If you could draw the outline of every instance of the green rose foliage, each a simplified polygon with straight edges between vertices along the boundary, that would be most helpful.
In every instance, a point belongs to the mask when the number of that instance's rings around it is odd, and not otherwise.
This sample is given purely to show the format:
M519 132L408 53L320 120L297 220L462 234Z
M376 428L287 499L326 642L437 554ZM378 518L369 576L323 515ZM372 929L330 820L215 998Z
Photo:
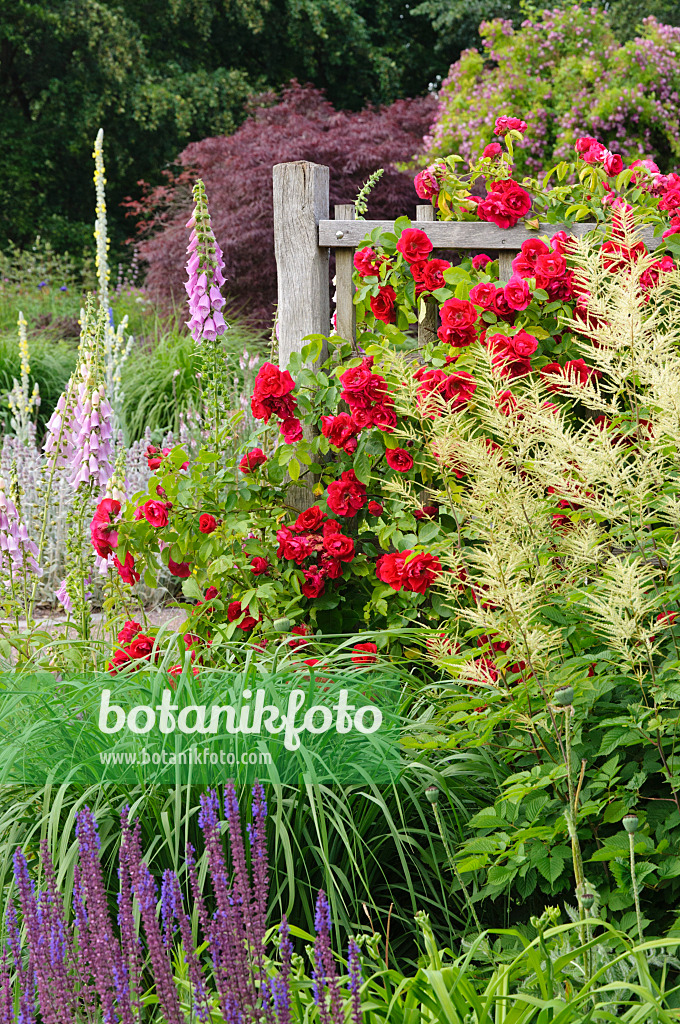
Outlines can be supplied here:
M517 173L537 174L567 156L577 137L594 135L626 160L649 157L655 159L663 171L672 166L680 151L677 97L680 92L680 31L647 16L643 23L641 36L619 45L605 13L592 7L570 7L539 12L513 30L512 22L498 19L480 25L483 50L467 49L451 67L439 94L439 114L432 129L429 159L454 152L467 159L478 158L489 141L495 118L509 109L517 112L530 126L530 134L517 152Z

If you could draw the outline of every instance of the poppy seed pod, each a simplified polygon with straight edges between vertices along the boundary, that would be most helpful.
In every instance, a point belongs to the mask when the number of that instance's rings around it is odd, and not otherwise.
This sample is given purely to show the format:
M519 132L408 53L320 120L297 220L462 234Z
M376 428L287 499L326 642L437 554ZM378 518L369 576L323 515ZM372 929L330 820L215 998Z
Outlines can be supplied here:
M591 909L595 901L595 896L591 893L584 893L581 898L581 903L583 907L587 910Z
M622 822L623 826L626 831L631 834L636 832L639 822L638 816L633 812L627 814L623 817Z
M555 704L561 707L566 707L572 703L574 695L574 690L572 686L569 685L558 687L555 691L553 698Z
M275 620L274 620L272 628L277 632L287 632L291 629L292 623L290 619L286 618L280 618Z
M434 784L426 788L425 793L426 798L430 804L435 805L438 801L439 794L439 790Z

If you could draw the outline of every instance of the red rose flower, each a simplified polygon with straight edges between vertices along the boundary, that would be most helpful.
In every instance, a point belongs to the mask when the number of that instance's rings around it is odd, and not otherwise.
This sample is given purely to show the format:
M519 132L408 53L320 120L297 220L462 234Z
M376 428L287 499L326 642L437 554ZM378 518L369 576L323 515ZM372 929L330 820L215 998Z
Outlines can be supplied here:
M314 599L324 594L325 584L322 574L316 568L311 568L303 570L305 581L301 588L303 595L309 599Z
M162 461L162 457L159 449L149 444L146 451L146 456L148 464L148 468L153 471L160 467Z
M438 512L438 505L425 505L414 511L414 517L419 521L425 518L433 518Z
M499 318L508 322L513 322L515 318L515 311L509 305L503 288L497 288L493 304L493 310Z
M118 534L113 525L113 519L122 509L119 501L106 497L99 502L92 520L90 529L92 543L98 555L103 558L107 558L116 549L118 542Z
M336 559L341 562L349 562L353 560L355 554L354 543L353 539L344 535L339 532L329 534L324 539L323 544L326 551L331 557Z
M352 651L356 654L351 659L352 663L357 664L368 664L377 662L377 644L370 642L355 644Z
M168 523L168 515L166 505L162 502L154 500L150 500L141 506L143 515L152 527L157 529L165 527Z
M227 617L229 622L237 622L240 629L246 631L251 631L260 620L255 618L249 614L247 609L243 609L239 601L235 600L228 605L227 612Z
M492 142L485 147L482 154L483 158L487 158L494 159L499 156L502 152L502 148L500 144L496 142Z
M522 278L530 278L536 276L535 267L537 260L542 256L550 254L550 249L542 240L535 238L531 238L522 243L521 251L512 261L513 273Z
M370 298L370 307L373 314L376 319L388 324L396 322L396 312L395 308L396 296L396 292L392 286L388 285L379 287L379 295Z
M206 601L212 600L218 596L219 591L215 586L211 586L206 589L204 597Z
M371 515L378 516L382 514L384 510L382 504L373 500L368 503L367 510Z
M199 529L201 533L208 534L213 533L217 526L217 521L213 515L206 513L202 513L199 519Z
M316 531L327 517L325 513L317 506L312 506L299 514L293 526L294 530L301 532L305 531L312 532Z
M140 573L135 570L135 560L131 553L127 551L124 564L121 563L117 556L114 556L114 565L123 582L131 586L138 582L141 578Z
M406 229L402 233L396 247L398 251L402 254L407 262L412 263L415 261L426 259L433 248L433 244L425 232L418 229Z
M443 326L438 328L437 335L442 342L458 348L468 346L477 340L477 334L474 327L470 327L463 330Z
M442 568L438 558L428 553L419 553L403 565L402 574L403 589L410 592L414 592L423 594L441 572ZM402 553L406 555L411 555L411 551Z
M600 163L604 161L607 151L605 146L592 137L582 137L577 140L575 144L575 150L587 164L591 164Z
M183 562L177 563L170 558L168 564L168 568L170 573L177 578L186 579L191 576L191 569L188 562Z
M376 405L372 411L371 416L371 420L372 424L382 431L387 432L392 432L397 423L397 418L393 409L384 405Z
M451 267L451 265L448 261L441 259L433 259L426 262L423 275L423 282L427 291L432 291L445 286L443 271Z
M476 285L470 290L469 297L471 302L485 310L492 310L497 287L493 282L483 282Z
M399 472L408 472L414 465L413 459L408 452L400 448L386 450L386 460L388 465L393 469Z
M337 448L347 450L347 445L353 441L360 430L356 423L350 414L346 413L341 413L333 417L331 416L322 416L322 435L327 438L330 444Z
M268 461L266 456L261 448L257 448L250 451L241 458L239 465L240 470L244 473L249 473L256 469Z
M479 271L484 269L488 263L492 262L492 259L487 255L482 253L478 254L472 258L472 266L475 270Z
M526 309L529 305L531 301L531 293L526 281L519 277L513 275L504 288L504 296L509 307L514 310L519 311Z
M373 249L368 247L359 250L355 253L353 262L355 268L361 277L373 276L377 276L379 273L381 257L377 255Z
M142 629L142 625L134 621L127 620L118 635L117 638L121 644L128 644Z
M323 576L329 579L336 579L342 576L342 562L338 559L330 556L324 552L321 557L320 567L320 571Z
M116 674L120 666L130 661L130 656L126 650L119 650L115 652L111 661L107 667L108 672L112 674Z
M414 179L414 184L415 190L419 198L430 201L438 195L439 189L439 184L434 172L435 165L418 172Z
M258 372L251 400L251 410L255 419L262 419L266 424L273 413L283 419L293 417L296 409L296 401L291 393L296 386L288 370L281 371L279 367L265 362Z
M312 553L313 550L311 538L307 535L295 536L291 535L290 539L286 540L283 551L283 557L288 560L294 561L297 565L301 565Z
M379 580L386 583L393 589L397 591L401 590L403 585L403 565L408 552L402 553L394 553L383 555L377 560L376 567L376 575Z
M610 151L606 151L606 152L603 162L604 169L608 176L617 176L623 169L623 164L622 157L618 154L611 153Z
M441 321L443 326L453 328L459 330L464 330L474 326L477 321L478 315L477 311L474 306L470 301L453 298L445 301L440 310Z
M131 659L149 659L153 650L154 644L154 638L138 633L126 649L128 654Z
M516 223L516 219L510 209L506 204L503 196L498 193L490 192L484 200L477 205L477 212L480 220L493 223L500 228L505 229L512 227Z
M339 481L334 481L328 485L327 494L328 507L334 514L352 517L365 505L366 487L357 479L353 469L343 472Z
M528 126L526 122L516 117L502 116L496 119L494 129L494 134L501 136L512 130L518 131L522 134L527 131Z

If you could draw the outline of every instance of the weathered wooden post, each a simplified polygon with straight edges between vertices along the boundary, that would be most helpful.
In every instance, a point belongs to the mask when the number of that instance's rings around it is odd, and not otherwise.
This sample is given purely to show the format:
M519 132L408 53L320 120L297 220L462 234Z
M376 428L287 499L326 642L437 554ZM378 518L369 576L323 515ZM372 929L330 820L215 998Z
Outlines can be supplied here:
M356 308L353 301L355 289L352 277L354 268L354 248L337 248L335 253L336 265L336 329L339 336L346 340L354 342L356 334ZM334 206L335 221L355 220L355 208L353 203Z
M300 352L304 346L302 339L309 334L330 334L329 282L329 249L319 246L318 222L329 218L329 168L306 161L297 161L275 165L273 169L274 232L278 298L278 350L280 367L285 370L293 352ZM293 482L287 491L290 504L301 511L314 503L311 484Z
M329 217L329 168L306 161L276 164L273 169L274 235L278 290L278 346L280 367L286 369L292 352L302 350L302 338L313 333L328 335L330 327L329 290L329 249L319 247L318 224Z
M436 301L431 297L425 300L426 304L426 310L424 319L418 324L418 340L419 346L423 346L428 343L437 341L437 318L438 314ZM431 204L419 205L416 208L416 222L435 222L435 210Z

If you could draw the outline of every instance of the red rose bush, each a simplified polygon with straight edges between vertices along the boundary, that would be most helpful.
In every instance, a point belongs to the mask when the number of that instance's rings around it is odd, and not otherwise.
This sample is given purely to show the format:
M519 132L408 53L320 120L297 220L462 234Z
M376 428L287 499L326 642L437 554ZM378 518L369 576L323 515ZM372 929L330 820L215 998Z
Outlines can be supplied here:
M505 231L517 225L555 224L522 242L507 282L499 279L498 262L486 253L463 257L456 266L436 254L426 230L400 217L391 233L374 229L354 255L358 339L312 337L284 368L273 360L260 367L249 401L257 428L237 452L230 449L226 426L190 461L182 447L148 456L153 473L147 493L134 495L123 507L107 498L92 520L92 543L102 558L114 554L122 585L155 581L161 564L176 578L185 598L185 632L205 663L231 637L258 648L297 632L346 633L412 625L441 630L442 622L463 623L495 639L476 651L472 675L491 681L538 671L554 650L550 629L541 640L528 617L525 642L507 624L513 593L526 590L521 550L542 537L537 580L565 563L565 545L575 544L583 517L613 518L602 494L607 462L622 445L636 453L642 433L630 425L630 407L619 408L613 390L628 364L620 350L624 297L640 322L660 308L658 298L677 276L671 227L680 214L680 181L639 164L624 169L591 139L578 140L573 168L567 167L556 185L513 178L513 147L528 129L522 118L499 116L488 154L465 175L455 160L443 160L415 176L416 192L433 203L440 218L486 221ZM449 642L436 646L467 665L463 638L455 624ZM574 219L592 219L594 231L579 241L568 230ZM434 328L417 339L417 327L429 310L437 318ZM656 230L656 245L636 234L640 223ZM325 341L329 354L325 365L311 369ZM133 659L128 641L116 655L122 665ZM497 582L507 552L507 589ZM646 405L643 419L655 422Z

